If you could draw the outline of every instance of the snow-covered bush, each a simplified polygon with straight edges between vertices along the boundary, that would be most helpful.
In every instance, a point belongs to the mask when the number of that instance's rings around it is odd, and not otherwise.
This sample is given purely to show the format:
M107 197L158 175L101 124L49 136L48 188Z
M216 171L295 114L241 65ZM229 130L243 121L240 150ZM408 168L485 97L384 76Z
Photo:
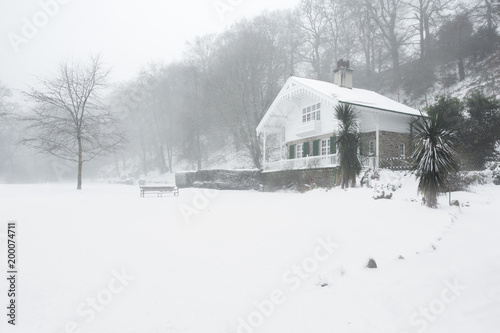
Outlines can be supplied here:
M491 167L490 165L490 170L492 171L492 175L493 183L496 185L500 185L500 162L495 162L497 163L492 163Z
M391 199L395 190L393 186L380 184L375 185L375 192L373 196L374 200L383 199Z
M380 176L378 171L370 169L368 169L362 177L360 182L361 186L365 186L365 184L367 188L373 188L375 183L375 182L380 180Z
M469 190L472 186L479 185L483 185L489 183L490 176L488 171L474 171L470 172L459 172L452 175L449 180L450 184L449 191L465 191Z
M402 187L402 173L398 171L394 171L383 169L376 171L369 169L365 173L360 182L363 186L374 189L373 199L391 199L394 192Z

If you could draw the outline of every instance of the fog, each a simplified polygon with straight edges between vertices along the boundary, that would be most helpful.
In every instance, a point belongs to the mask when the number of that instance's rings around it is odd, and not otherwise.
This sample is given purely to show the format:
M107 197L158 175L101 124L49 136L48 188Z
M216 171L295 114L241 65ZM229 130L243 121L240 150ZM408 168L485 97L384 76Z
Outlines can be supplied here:
M498 66L494 61L498 48L498 6L483 0L464 2L424 0L393 3L383 12L378 1L265 1L208 1L195 4L165 3L151 0L137 4L131 1L87 2L46 0L2 3L0 10L2 22L1 60L0 178L6 182L64 181L76 179L76 158L68 158L67 153L78 155L74 137L65 137L65 158L41 145L27 144L46 138L50 128L33 125L33 113L44 119L43 100L32 97L37 93L47 93L47 84L58 82L62 78L61 66L71 69L75 75L96 57L107 78L92 91L93 102L87 112L112 117L113 129L124 139L113 149L105 149L84 164L83 178L146 178L153 175L208 168L262 168L262 139L254 130L290 75L333 82L333 72L339 60L348 59L352 68L355 87L373 90L412 107L423 110L434 102L436 96L451 94L462 100L468 91L479 90L486 95L497 95ZM96 148L93 139L110 135L110 125L101 125L102 130L87 133L89 147Z

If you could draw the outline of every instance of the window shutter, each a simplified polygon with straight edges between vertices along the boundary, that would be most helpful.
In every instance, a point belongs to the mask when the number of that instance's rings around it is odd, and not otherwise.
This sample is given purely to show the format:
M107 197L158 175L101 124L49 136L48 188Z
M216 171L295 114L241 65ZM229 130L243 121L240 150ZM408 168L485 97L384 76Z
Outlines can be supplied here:
M330 137L330 154L336 154L337 150L336 148L337 144L337 136L334 136Z
M304 157L308 156L310 151L309 148L309 142L304 142L303 145L303 157Z
M295 149L296 145L290 145L290 150L289 159L295 159Z
M319 156L320 146L320 140L317 140L313 141L313 156Z

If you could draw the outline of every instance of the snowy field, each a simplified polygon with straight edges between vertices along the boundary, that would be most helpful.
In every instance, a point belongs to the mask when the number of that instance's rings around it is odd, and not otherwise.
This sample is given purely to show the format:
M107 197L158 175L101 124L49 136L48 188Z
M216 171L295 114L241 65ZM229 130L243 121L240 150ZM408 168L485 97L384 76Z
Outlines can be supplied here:
M373 189L317 190L305 194L216 191L183 189L178 197L169 196L140 198L137 186L84 183L84 191L74 191L75 184L0 185L0 270L3 278L7 270L6 225L9 220L17 221L19 270L17 319L15 328L7 324L7 280L0 281L1 332L52 333L74 332L137 333L209 332L220 333L284 332L288 333L359 332L401 333L406 332L500 332L500 186L484 185L467 192L454 193L452 198L469 203L469 207L448 207L446 198L442 196L440 209L434 210L421 206L416 194L416 184L412 177L405 177L391 200L372 200ZM375 259L378 269L365 268L370 258Z

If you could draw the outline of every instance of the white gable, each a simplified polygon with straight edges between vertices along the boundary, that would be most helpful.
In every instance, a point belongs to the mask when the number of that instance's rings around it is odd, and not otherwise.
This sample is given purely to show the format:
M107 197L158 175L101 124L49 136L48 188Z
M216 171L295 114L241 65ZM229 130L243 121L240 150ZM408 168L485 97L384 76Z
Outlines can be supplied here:
M341 87L335 84L311 79L293 77L294 80L303 84L326 95L330 96L335 100L355 105L363 106L382 110L402 113L415 116L420 116L420 112L416 109L412 108L372 91L354 88L350 89Z
M295 77L291 76L287 81L282 89L266 113L256 129L258 133L267 132L278 132L288 128L286 137L290 139L293 134L289 129L300 125L298 121L304 101L311 103L322 103L322 107L325 111L332 110L338 102L342 102L358 106L360 112L364 113L368 111L380 112L388 115L392 114L399 117L404 116L420 116L420 112L417 110L395 101L372 91L361 89L341 87L332 83L310 79ZM334 112L332 111L323 114L328 117L322 118L321 123L323 127L321 132L327 131L332 132L336 127L334 118L330 119ZM402 122L406 124L406 120Z

